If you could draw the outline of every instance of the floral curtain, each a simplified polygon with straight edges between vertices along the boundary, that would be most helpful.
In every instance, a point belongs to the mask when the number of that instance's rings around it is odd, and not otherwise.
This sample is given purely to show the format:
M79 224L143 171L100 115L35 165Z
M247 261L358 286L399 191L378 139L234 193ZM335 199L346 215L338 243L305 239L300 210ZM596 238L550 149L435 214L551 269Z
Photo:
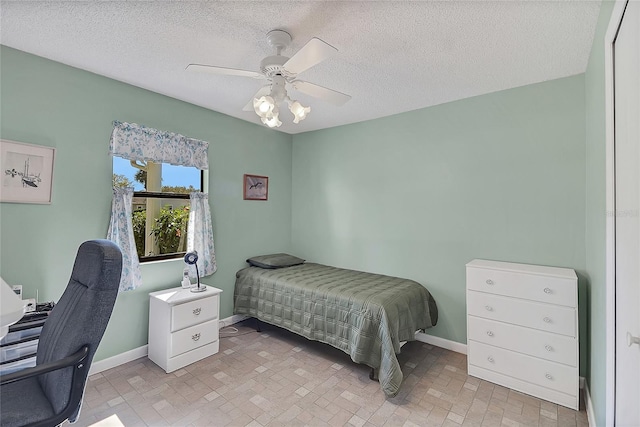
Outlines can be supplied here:
M132 223L132 210L133 188L127 187L125 188L113 188L113 194L111 218L107 235L107 239L112 241L120 247L122 254L122 272L119 292L136 289L142 282Z
M195 192L190 195L191 204L190 208L187 243L187 251L190 252L195 250L198 254L197 266L201 277L213 274L217 269L215 256L212 223L207 193ZM191 266L190 276L195 277L195 269Z
M133 123L114 121L114 128L111 135L109 151L110 154L131 160L146 161L151 161L159 163L168 163L176 165L195 167L202 170L208 169L208 142L187 137L176 133L154 129Z

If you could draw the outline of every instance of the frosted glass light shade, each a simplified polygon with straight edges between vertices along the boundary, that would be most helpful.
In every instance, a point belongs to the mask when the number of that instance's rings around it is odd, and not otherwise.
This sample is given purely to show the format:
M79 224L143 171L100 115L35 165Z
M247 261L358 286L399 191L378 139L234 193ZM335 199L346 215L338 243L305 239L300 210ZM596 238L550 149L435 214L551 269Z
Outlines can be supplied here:
M276 106L274 100L271 96L263 96L259 98L254 98L253 103L254 110L259 117L263 118L268 117L273 111Z
M282 125L282 123L279 119L278 114L275 114L268 118L265 117L261 118L262 123L266 125L271 128L276 127L278 127Z
M300 121L305 119L310 111L310 107L304 107L299 101L295 101L290 104L289 108L291 112L294 116L293 122L297 124Z

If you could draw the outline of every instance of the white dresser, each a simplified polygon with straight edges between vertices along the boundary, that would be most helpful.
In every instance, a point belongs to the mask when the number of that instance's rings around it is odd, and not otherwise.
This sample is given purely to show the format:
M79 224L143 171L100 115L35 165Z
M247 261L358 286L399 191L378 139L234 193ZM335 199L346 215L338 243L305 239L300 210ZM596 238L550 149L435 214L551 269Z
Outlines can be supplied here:
M579 365L577 276L571 269L480 260L474 260L466 265L467 297L468 373L473 376L577 410L579 406Z
M168 373L217 353L219 349L219 296L222 290L207 285L207 291L195 293L179 288L174 288L150 293L148 358L161 367Z

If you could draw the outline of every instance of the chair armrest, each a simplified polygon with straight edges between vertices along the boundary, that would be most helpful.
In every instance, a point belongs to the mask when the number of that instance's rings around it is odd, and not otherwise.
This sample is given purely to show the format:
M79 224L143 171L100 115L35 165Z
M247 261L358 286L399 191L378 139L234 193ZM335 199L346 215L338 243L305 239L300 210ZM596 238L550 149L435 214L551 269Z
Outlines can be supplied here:
M73 366L83 361L87 356L89 352L89 346L85 345L78 352L59 360L39 365L9 374L0 376L0 386L47 373L57 370Z

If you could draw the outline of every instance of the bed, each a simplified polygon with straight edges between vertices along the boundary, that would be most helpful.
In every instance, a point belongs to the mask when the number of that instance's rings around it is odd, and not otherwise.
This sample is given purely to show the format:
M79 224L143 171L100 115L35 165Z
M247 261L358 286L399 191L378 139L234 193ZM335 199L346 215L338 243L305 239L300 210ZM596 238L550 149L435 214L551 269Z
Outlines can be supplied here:
M376 371L382 389L386 396L393 397L398 393L403 377L396 355L400 352L401 342L415 340L415 332L436 325L438 313L435 301L427 289L415 281L394 277L338 268L312 263L284 254L275 254L246 260L252 265L237 272L234 296L234 313L250 316L267 323L284 328L307 338L329 344L349 354L354 362L368 365ZM263 264L264 258L281 259L291 257L294 261L270 263Z

